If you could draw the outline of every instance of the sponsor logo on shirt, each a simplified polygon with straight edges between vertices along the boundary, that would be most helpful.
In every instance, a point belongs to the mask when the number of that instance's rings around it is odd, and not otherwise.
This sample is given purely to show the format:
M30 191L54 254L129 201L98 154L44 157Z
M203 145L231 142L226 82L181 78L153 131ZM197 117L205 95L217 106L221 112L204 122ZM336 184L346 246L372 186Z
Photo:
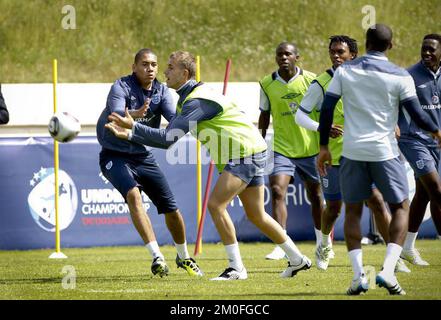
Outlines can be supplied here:
M289 100L294 99L302 94L300 93L289 93L281 97L281 99L285 99Z
M422 109L425 110L430 110L441 109L441 105L439 104L435 105L422 105Z

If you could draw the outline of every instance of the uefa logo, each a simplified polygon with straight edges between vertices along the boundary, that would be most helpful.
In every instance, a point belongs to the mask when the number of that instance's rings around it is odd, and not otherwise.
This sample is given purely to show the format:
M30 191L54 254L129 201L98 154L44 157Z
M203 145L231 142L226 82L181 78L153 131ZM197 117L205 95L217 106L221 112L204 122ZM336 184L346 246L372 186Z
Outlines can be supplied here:
M35 173L33 177L30 181L30 185L32 189L28 196L28 205L32 217L39 227L48 232L55 232L55 179L54 168L41 168L39 172ZM60 230L66 229L72 222L75 216L78 205L78 196L76 187L70 176L64 170L59 170L58 180L59 184L59 226Z

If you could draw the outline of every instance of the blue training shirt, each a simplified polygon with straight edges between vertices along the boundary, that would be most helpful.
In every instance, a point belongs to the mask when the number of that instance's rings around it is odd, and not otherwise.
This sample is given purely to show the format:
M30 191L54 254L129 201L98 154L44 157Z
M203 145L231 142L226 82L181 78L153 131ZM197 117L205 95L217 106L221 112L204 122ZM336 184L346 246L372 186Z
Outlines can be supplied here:
M441 94L441 74L440 70L436 75L430 70L420 62L410 67L408 71L414 80L417 94L419 100L422 108L437 126L438 128L441 127L441 106L440 102ZM404 109L401 109L398 122L401 133L400 141L414 141L416 140L429 147L436 147L437 143L431 135L426 131L420 128Z
M198 99L190 99L185 102L182 113L173 118L165 129L159 129L153 128L137 123L133 126L131 141L135 141L147 145L165 149L169 147L188 132L200 121L208 120L213 118L222 111L222 107L214 101L196 98ZM186 99L186 98L194 89L194 88L200 84L194 80L191 80L177 90L179 97L179 104Z
M136 119L137 123L142 123L143 125L155 128L159 128L161 119L161 115L170 122L176 113L176 107L168 87L155 79L150 90L146 90L142 88L135 74L133 74L117 79L112 86L108 96L106 106L99 118L97 124L97 139L103 148L125 153L130 154L138 154L148 152L150 148L142 144L130 141L120 139L114 136L112 132L103 126L108 122L108 117L113 111L124 117L126 106L130 110L139 109L144 103L147 98L151 99L147 114L144 118Z

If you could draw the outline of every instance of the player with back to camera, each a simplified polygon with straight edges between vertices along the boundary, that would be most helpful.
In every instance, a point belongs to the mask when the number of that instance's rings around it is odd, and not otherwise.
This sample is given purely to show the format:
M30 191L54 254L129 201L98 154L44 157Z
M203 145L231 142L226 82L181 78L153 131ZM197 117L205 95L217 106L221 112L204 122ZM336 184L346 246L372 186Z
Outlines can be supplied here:
M332 157L328 147L330 131L333 122L334 110L337 103L342 97L345 119L342 157L340 161L340 183L343 200L346 205L344 230L347 247L354 273L352 281L347 293L354 296L368 290L368 283L363 266L361 244L361 228L360 224L363 202L372 196L372 182L379 190L390 207L392 218L389 228L389 238L382 270L376 275L376 284L387 289L390 294L397 295L405 294L393 272L401 253L407 227L409 210L408 187L404 165L400 160L395 131L400 106L406 109L409 114L420 126L433 134L441 142L441 132L426 114L422 112L415 90L414 82L408 72L388 61L386 54L392 47L392 31L387 25L377 24L368 29L366 33L366 54L340 66L335 72L322 105L320 119L320 153L318 159L318 168L322 176L327 175L327 166L332 165Z
M237 195L241 200L248 219L273 241L280 246L288 257L288 266L280 276L286 278L295 276L299 271L311 268L311 262L303 255L277 222L266 213L264 207L264 169L266 162L266 152L267 146L257 129L233 101L211 89L206 84L195 81L196 63L194 57L188 52L178 51L171 54L165 74L168 86L176 90L180 97L177 108L177 116L173 118L165 129L154 129L135 122L127 112L124 118L114 112L109 118L110 122L105 126L119 138L149 145L161 145L166 149L189 131L207 148L219 171L220 175L209 198L208 207L213 221L224 245L229 261L228 267L218 276L210 280L236 280L247 279L247 272L242 260L233 223L226 208Z
M326 202L326 208L322 216L321 226L322 240L321 244L317 247L315 255L317 268L321 270L326 270L329 264L332 247L331 232L336 220L339 216L342 205L342 199L339 180L339 165L343 144L343 139L342 135L344 123L343 104L340 98L335 108L332 128L330 134L329 148L332 156L332 165L327 171L327 175L320 178ZM319 123L308 116L314 110L320 111L321 106L326 92L333 77L335 70L339 67L346 61L350 61L356 58L358 53L358 46L356 40L344 35L338 35L330 37L329 50L329 57L333 66L318 76L312 83L304 97L296 114L296 121L298 125L313 131L319 131ZM373 213L378 225L384 240L388 243L389 239L388 231L390 220L390 216L381 194L377 188L372 188L372 195L367 202ZM400 259L397 264L396 271L411 272Z
M151 149L137 142L118 139L105 128L108 116L113 113L123 115L127 107L130 114L145 126L159 127L162 116L169 121L175 116L176 110L169 89L156 79L158 68L157 56L149 49L142 49L136 54L132 68L133 73L115 81L109 93L106 106L99 118L97 125L97 138L102 147L100 154L100 166L103 174L122 195L127 202L134 225L145 244L153 259L151 270L153 274L163 276L169 274L169 269L159 248L150 219L143 206L141 190L147 194L157 209L159 214L164 214L166 224L172 236L177 252L176 262L178 267L184 268L190 276L202 276L202 273L195 261L189 255L186 242L185 226L183 218L176 204L174 196L165 177L153 156Z
M296 44L283 42L276 47L275 60L279 68L271 74L266 76L259 82L261 87L260 94L260 107L259 128L264 138L272 115L274 135L274 167L269 177L272 200L272 214L274 218L286 232L288 215L286 203L287 188L297 172L303 181L310 202L316 238L317 248L321 242L321 219L324 209L319 177L316 166L316 157L318 153L318 134L299 126L294 121L295 114L302 99L310 84L316 76L314 73L298 68L296 64L300 57ZM266 259L277 260L286 256L281 248L276 246L272 252L266 256ZM310 115L318 120L317 112Z
M409 226L401 257L416 265L424 266L430 264L423 260L415 246L418 231L424 217L427 206L430 200L430 212L440 240L441 238L441 151L436 140L426 131L420 128L417 123L409 117L405 110L401 110L399 120L399 124L401 135L398 143L401 151L414 171L416 190L410 206L409 221ZM421 60L407 70L414 79L417 94L423 110L440 128L441 124L441 38L441 34L429 34L424 37L421 47Z

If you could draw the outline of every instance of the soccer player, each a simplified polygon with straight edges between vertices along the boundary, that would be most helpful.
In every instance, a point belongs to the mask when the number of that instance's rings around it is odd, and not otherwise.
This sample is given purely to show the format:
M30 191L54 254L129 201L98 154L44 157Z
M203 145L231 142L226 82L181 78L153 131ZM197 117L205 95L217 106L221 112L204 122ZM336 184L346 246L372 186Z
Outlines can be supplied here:
M6 106L5 101L2 94L1 89L1 84L0 86L0 124L7 124L9 121L9 113Z
M286 200L286 193L290 182L294 177L296 171L304 182L308 197L311 204L312 215L314 223L317 246L320 245L321 216L324 209L319 177L316 166L316 157L318 153L318 134L300 127L295 123L294 118L301 101L309 86L316 76L314 73L298 68L296 64L300 56L297 48L294 43L283 42L278 45L276 49L275 61L279 67L277 71L264 77L261 81L259 128L264 139L272 116L274 133L274 168L269 177L270 186L272 197L272 214L274 218L286 232L287 213ZM285 257L282 249L276 246L272 252L265 257L269 259L277 260ZM311 116L318 120L318 114L314 112Z
M341 194L339 180L339 163L343 146L342 130L344 123L343 105L342 100L339 100L334 111L334 123L331 129L331 138L329 142L329 146L332 157L332 165L329 169L326 176L320 178L326 201L326 209L322 215L321 228L321 235L322 243L317 247L315 255L317 268L321 270L326 270L329 264L332 242L330 234L342 207ZM312 83L304 97L296 114L296 121L298 125L313 131L319 131L319 123L307 116L313 111L321 107L326 92L333 77L335 70L346 61L350 61L356 58L358 53L357 41L345 35L337 35L330 37L329 50L329 56L333 66L317 77ZM389 238L388 233L388 228L390 220L390 216L386 207L382 196L378 189L373 188L372 195L367 202L373 213L379 225L379 230L387 243ZM400 259L397 264L397 271L411 272Z
M156 79L158 68L157 56L149 49L142 49L136 54L132 68L133 73L115 81L109 93L106 106L99 118L97 125L97 138L102 147L100 154L100 166L103 174L121 194L127 202L134 225L145 244L153 259L151 270L153 274L157 274L161 277L168 274L169 269L159 248L151 222L143 207L141 189L147 194L157 209L159 214L164 214L166 224L172 236L177 252L176 262L178 267L185 269L189 275L202 277L202 273L195 261L189 255L186 242L185 225L182 217L166 179L155 159L150 148L133 141L125 141L118 139L105 128L108 116L113 113L124 115L126 107L138 122L146 126L159 127L162 116L169 121L175 116L176 110L169 89Z
M421 129L408 115L405 110L401 110L399 120L401 135L399 142L400 149L414 171L416 186L416 191L410 206L409 221L409 226L401 257L416 265L426 266L430 264L423 260L415 246L415 241L429 201L431 214L434 224L440 238L441 231L441 152L437 145L437 141L427 132ZM429 34L424 37L421 48L421 61L410 67L408 71L414 80L417 94L423 110L437 125L441 126L441 70L440 66L441 58L441 34Z
M388 61L386 54L392 47L392 31L387 25L377 24L368 29L366 33L366 55L345 63L336 70L322 105L320 117L320 152L318 158L319 173L324 177L327 173L327 166L332 165L332 157L328 147L330 131L333 121L334 109L339 100L343 99L345 122L342 157L340 161L340 183L343 200L346 206L344 232L349 255L355 275L346 294L355 295L368 291L368 283L363 269L361 243L361 228L360 224L363 202L372 196L372 182L376 185L389 205L392 217L389 229L389 238L382 270L376 275L376 282L380 287L384 287L392 294L400 295L405 294L393 272L401 253L407 228L409 204L408 197L408 188L404 166L400 159L395 130L398 119L399 106L402 105L419 126L433 134L441 142L441 132L422 110L417 98L413 81L408 72Z
M208 208L227 253L229 265L220 275L211 280L238 280L247 278L247 272L243 264L236 236L234 225L226 209L235 196L239 196L249 220L259 228L262 232L283 249L288 258L288 266L280 277L292 277L301 270L310 269L311 261L302 254L290 238L283 231L280 225L265 212L263 178L266 161L266 152L267 146L257 129L233 101L209 88L206 84L195 81L196 65L194 57L188 52L178 51L171 54L165 74L168 87L176 89L180 97L177 108L177 116L171 120L166 129L156 129L134 122L128 113L123 119L119 114L112 114L109 118L110 122L106 125L118 138L144 144L161 146L166 149L191 130L192 134L207 148L220 173L219 177L208 201Z

